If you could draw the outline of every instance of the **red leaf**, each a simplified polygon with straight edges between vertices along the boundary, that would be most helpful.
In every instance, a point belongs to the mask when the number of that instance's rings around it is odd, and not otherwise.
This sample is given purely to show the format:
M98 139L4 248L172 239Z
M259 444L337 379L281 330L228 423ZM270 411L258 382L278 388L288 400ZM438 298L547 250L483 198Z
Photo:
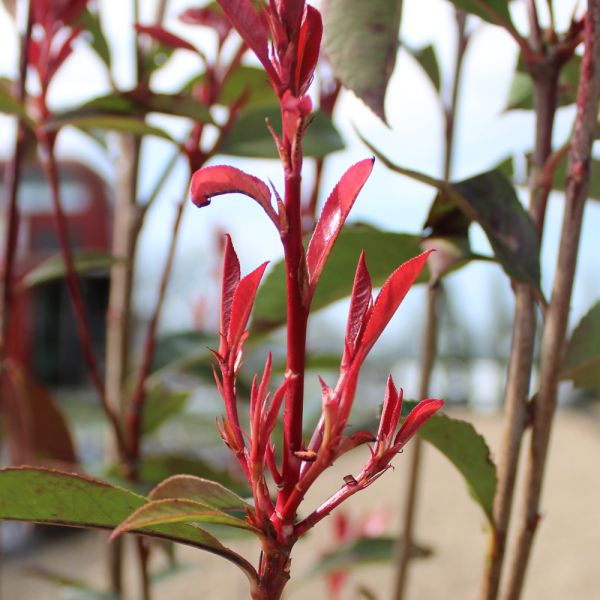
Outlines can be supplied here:
M52 78L56 72L73 51L72 42L77 38L83 29L79 27L73 29L63 43L59 50L52 57L49 70L49 78Z
M311 83L319 55L323 30L322 20L319 11L311 6L307 6L306 17L301 28L298 40L298 57L296 79L299 95L304 94Z
M184 23L209 27L215 30L221 40L224 40L232 28L230 21L224 17L221 11L216 7L208 7L200 8L189 8L182 13L179 18Z
M77 463L73 441L65 417L49 392L30 378L22 368L12 361L6 362L6 385L3 390L3 409L14 427L8 427L7 432L14 459L45 465L60 463L64 465L73 465Z
M221 303L220 332L222 336L227 336L231 319L232 304L235 291L240 281L240 266L238 258L229 235L226 235L223 262L222 289L221 294Z
M278 223L278 219L271 204L271 195L268 186L260 179L231 166L220 165L202 168L193 174L191 182L191 198L195 205L200 208L209 205L212 197L232 193L240 193L248 196L255 200L265 211L274 223Z
M430 418L445 404L442 400L428 399L421 402L410 412L397 434L394 442L394 446L399 446L396 451L402 448L410 439L426 422Z
M280 17L291 39L300 28L305 7L305 0L278 0ZM315 11L317 10L307 5L306 9Z
M374 304L372 312L365 329L361 343L361 351L365 357L381 334L398 308L410 288L420 273L431 251L428 251L404 263L397 269L392 274L384 284Z
M268 51L268 32L263 13L259 14L255 8L251 0L217 0L220 7L248 46L255 54L264 67L272 81L277 82L278 78L270 62Z
M168 31L162 27L157 25L144 26L136 23L135 28L138 33L146 34L156 41L170 48L181 49L185 49L197 53L197 49L192 44L180 37Z
M388 378L386 392L384 400L383 407L378 433L378 439L391 435L395 431L400 414L402 403L402 392L399 396L390 374Z
M246 327L251 313L258 286L268 263L269 262L265 262L241 280L234 293L231 310L231 319L229 327L228 338L231 347L234 347L239 341Z
M370 158L359 162L349 168L332 191L324 206L309 244L307 252L307 263L309 272L311 291L314 293L318 280L332 248L359 193L372 171L374 159Z
M363 324L369 308L372 303L372 288L370 275L366 264L364 251L362 251L359 258L352 291L345 340L345 349L342 364L347 364L353 356Z

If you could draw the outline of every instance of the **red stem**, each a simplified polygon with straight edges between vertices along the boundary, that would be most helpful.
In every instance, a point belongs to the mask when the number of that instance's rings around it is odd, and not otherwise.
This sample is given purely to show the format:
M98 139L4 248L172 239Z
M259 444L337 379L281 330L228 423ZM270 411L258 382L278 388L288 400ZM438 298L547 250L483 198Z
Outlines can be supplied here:
M57 235L66 270L66 283L73 310L76 326L83 352L84 359L93 384L98 392L102 407L112 426L119 450L124 452L125 444L120 424L117 416L107 401L96 357L93 348L89 326L86 318L84 305L70 245L67 221L62 207L56 161L52 145L45 134L40 134L39 139L41 164L50 187L57 231Z

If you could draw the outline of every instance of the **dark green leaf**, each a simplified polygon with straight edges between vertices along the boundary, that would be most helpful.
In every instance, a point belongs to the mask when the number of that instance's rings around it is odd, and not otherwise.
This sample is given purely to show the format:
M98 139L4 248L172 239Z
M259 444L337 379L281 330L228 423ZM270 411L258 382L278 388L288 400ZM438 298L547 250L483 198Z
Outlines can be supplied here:
M118 115L100 116L71 116L64 114L48 122L48 129L55 130L63 126L70 125L84 130L91 129L109 130L126 133L141 137L149 135L165 139L174 143L176 142L167 132L162 129L148 124L141 118L122 116Z
M447 457L461 473L465 480L472 496L481 507L490 523L493 523L493 502L495 494L497 481L496 468L491 458L490 451L485 440L470 423L443 415L435 415L419 431L420 437L433 445Z
M98 13L93 13L87 8L78 19L80 25L84 28L88 42L92 48L109 70L111 67L111 55L109 46L101 26L100 17Z
M358 567L376 563L389 562L394 556L397 549L397 538L389 537L364 537L350 542L343 543L335 549L320 556L318 562L307 572L306 577L325 576L338 571L351 571ZM425 558L431 555L431 549L413 543L411 550L411 558Z
M600 390L600 302L597 302L582 319L573 332L567 346L565 358L561 372L561 379L569 379L578 387L586 389L593 389Z
M146 97L139 99L140 106L148 112L153 112L188 118L197 123L213 123L213 120L207 107L190 96L152 93Z
M51 470L24 467L0 469L0 519L25 521L79 527L113 529L137 509L146 504L146 499L127 490L96 480L78 475ZM224 546L214 537L196 526L176 524L149 526L136 532L171 540L206 550L219 555L236 564L248 573L253 574L254 570L244 559Z
M273 139L266 126L265 119L267 118L276 131L281 131L281 119L280 110L275 107L257 106L244 111L237 120L229 134L219 148L219 153L223 154L256 158L279 158ZM323 113L316 113L315 119L308 129L303 141L304 155L308 157L323 157L330 153L344 148L343 142L329 117Z
M478 16L488 22L499 25L505 26L507 25L512 26L512 22L509 7L509 0L450 0L457 8Z
M29 288L52 281L66 277L66 269L62 254L58 254L45 260L29 271L24 277L22 281L22 287ZM80 275L104 271L109 269L120 260L105 252L90 250L80 250L74 252L73 255L75 270Z
M318 284L311 308L317 310L345 297L350 294L360 252L365 249L366 258L374 287L381 286L393 270L403 262L421 253L419 236L386 232L364 225L346 226L341 231ZM259 289L253 314L252 329L256 331L270 330L283 324L286 318L285 273L284 262L277 262ZM419 277L418 282L427 281L429 272L425 268Z
M189 390L172 390L163 385L154 386L148 393L144 405L142 431L143 435L147 435L155 431L168 420L183 411L191 394Z
M180 359L201 354L209 354L208 348L215 348L219 346L218 338L206 334L195 330L182 331L166 334L159 338L155 349L153 365L153 371L159 370Z
M417 49L412 49L405 45L403 46L419 64L437 92L441 91L440 90L441 81L439 63L433 44L428 45Z
M384 102L387 86L395 64L397 50L402 7L402 0L373 0L358 2L354 0L324 0L322 4L324 27L324 47L331 62L334 73L344 86L352 91L380 118L385 122Z
M184 499L169 498L149 502L136 510L116 528L115 535L120 535L127 532L147 528L176 523L209 523L253 531L253 527L243 520L196 501Z
M383 155L363 138L366 144L387 167L396 172L438 189L439 193L435 208L435 219L447 220L455 225L458 232L463 233L465 224L455 212L456 206L470 220L478 223L487 235L496 257L510 277L539 287L540 278L539 239L534 223L520 202L513 185L501 171L495 169L458 182L446 182L397 165Z

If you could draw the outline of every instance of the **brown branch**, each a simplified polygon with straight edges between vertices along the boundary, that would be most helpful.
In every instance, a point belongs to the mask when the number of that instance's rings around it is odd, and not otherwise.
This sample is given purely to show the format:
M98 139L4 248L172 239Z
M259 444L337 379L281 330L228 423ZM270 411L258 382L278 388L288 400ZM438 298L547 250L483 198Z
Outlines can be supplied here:
M498 483L494 504L494 527L491 533L490 551L482 585L481 599L494 600L498 594L506 547L506 539L511 516L516 476L523 434L526 426L530 383L533 366L536 329L536 290L527 285L515 283L515 312L505 394L503 434L498 462ZM550 187L540 185L540 176L552 151L552 135L557 106L558 86L558 67L548 60L543 67L539 61L530 73L534 81L536 125L536 136L531 177L531 201L529 213L538 230L541 241Z
M589 185L591 153L600 97L600 0L589 0L585 32L585 49L582 63L574 133L569 155L569 164L565 197L565 206L559 251L551 298L542 336L540 366L540 387L534 403L533 427L526 470L524 513L519 529L516 551L513 560L506 596L507 600L517 600L521 594L531 549L539 518L539 505L554 413L560 372L579 246L583 213Z

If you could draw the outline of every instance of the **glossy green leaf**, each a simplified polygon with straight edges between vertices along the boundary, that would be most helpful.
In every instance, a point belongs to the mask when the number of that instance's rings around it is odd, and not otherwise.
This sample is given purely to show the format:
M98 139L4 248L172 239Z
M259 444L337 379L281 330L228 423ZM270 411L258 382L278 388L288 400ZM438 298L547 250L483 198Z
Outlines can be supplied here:
M580 321L573 332L567 346L564 362L561 371L561 379L570 380L579 388L600 390L600 302L597 302Z
M234 511L246 511L252 507L240 497L218 482L188 475L176 475L164 481L154 488L149 495L150 500L169 499L177 498L198 502L225 512Z
M463 233L466 222L455 210L457 208L471 221L477 222L485 232L498 260L511 278L539 287L540 282L539 239L534 223L520 202L514 187L507 177L500 170L495 169L458 182L446 182L395 164L363 139L368 146L387 167L393 171L440 190L434 208L437 219L443 216L456 218L457 230Z
M397 551L398 539L393 537L381 536L377 537L365 537L340 544L334 550L327 552L320 556L318 561L307 573L304 577L311 578L317 576L326 576L337 571L353 571L356 567L366 566L378 563L388 563L394 556ZM432 553L431 549L414 543L411 548L411 558L428 558Z
M46 469L24 467L0 469L0 519L25 521L77 527L113 529L138 509L147 503L145 498L119 487L83 476ZM149 525L140 529L136 533L167 539L206 550L221 556L236 564L251 576L255 570L243 558L224 546L213 536L196 526L177 523L158 525Z
M439 93L441 86L441 80L439 63L434 45L430 44L423 47L415 49L412 49L405 45L402 45L418 63L430 81L436 91Z
M174 139L164 130L146 123L143 118L130 117L117 115L101 116L70 116L64 113L49 121L47 126L49 130L55 130L67 125L71 125L78 128L87 130L90 129L109 130L124 133L128 133L140 137L148 135L158 137L176 143Z
M101 25L100 16L97 12L93 13L87 8L78 19L79 24L86 30L84 35L91 47L109 70L111 67L111 55L109 46Z
M353 0L323 0L321 7L324 25L324 47L333 69L334 74L344 86L352 91L381 119L385 122L384 102L387 86L394 68L397 52L402 6L402 0L372 0L360 2Z
M191 394L190 390L172 390L160 384L151 388L147 394L144 405L142 431L143 435L148 435L160 428L166 421L182 412L186 406Z
M489 448L485 440L470 423L438 414L431 418L419 431L418 435L423 439L432 444L449 459L464 477L470 493L483 510L489 522L493 524L493 503L497 482L496 468L492 460Z
M510 85L506 108L506 110L534 110L534 87L532 77L528 72L522 59L520 59ZM581 67L581 58L575 54L572 59L564 65L560 73L559 82L559 91L558 102L559 106L565 106L574 104L576 99Z
M58 254L47 259L42 262L29 271L24 277L22 281L22 286L26 288L31 288L35 286L66 277L66 268L62 254ZM120 260L111 255L101 251L87 250L81 250L73 252L73 256L75 271L80 275L104 271L109 269Z
M512 26L512 21L509 8L509 0L449 0L456 8L478 16L484 20L491 23L503 26L509 25Z
M312 304L313 311L325 307L350 294L360 252L365 249L366 259L374 287L381 286L393 270L403 262L421 253L419 236L386 232L364 225L353 225L342 229L319 281ZM281 261L276 263L259 289L255 305L251 327L255 331L269 330L284 324L286 316L285 275L285 264ZM417 282L428 281L428 272L425 267Z
M222 525L247 530L253 530L253 527L243 520L196 501L184 499L168 498L169 499L153 500L139 508L120 524L115 530L114 535L120 535L127 532L152 527L177 523L205 523Z
M220 154L258 158L278 158L277 152L274 141L265 124L265 119L268 119L275 131L281 131L281 117L279 108L259 106L244 111L236 121L231 131L219 148ZM323 157L328 154L344 148L344 143L329 117L323 113L316 113L314 120L308 129L303 140L304 155L308 157Z

